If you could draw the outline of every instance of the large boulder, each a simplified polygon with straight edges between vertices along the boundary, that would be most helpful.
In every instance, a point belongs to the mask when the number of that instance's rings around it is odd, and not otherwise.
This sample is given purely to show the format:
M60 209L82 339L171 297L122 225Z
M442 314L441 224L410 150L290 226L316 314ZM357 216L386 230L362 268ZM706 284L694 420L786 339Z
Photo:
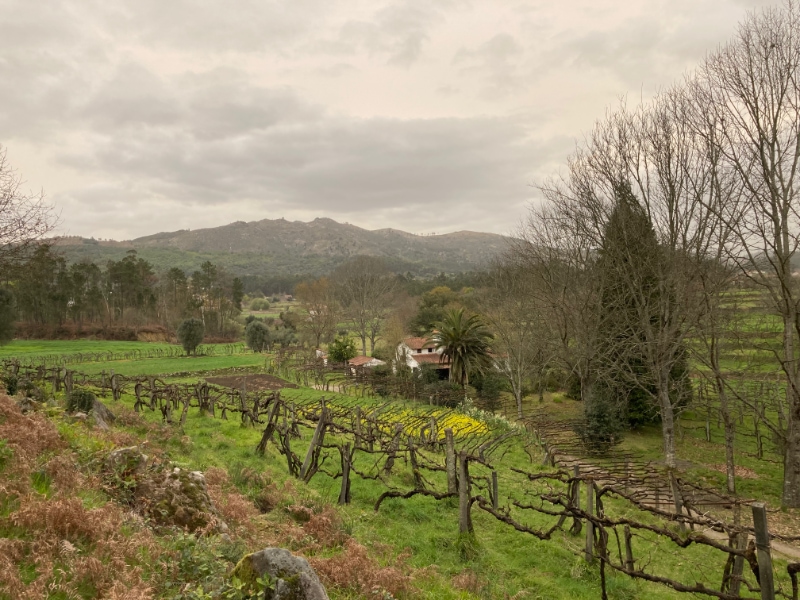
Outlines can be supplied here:
M132 505L134 509L157 525L181 527L193 532L214 522L216 533L227 533L227 525L217 518L217 512L208 493L204 476L199 471L190 471L170 464L150 464L148 457L137 447L127 447L114 450L107 455L103 464L103 472L108 482L117 492L121 500Z
M102 430L108 430L115 420L116 418L114 414L101 402L95 398L93 402L93 405L91 413L93 417L96 426Z
M206 527L215 518L216 512L207 490L204 475L199 472L174 467L149 472L137 479L134 494L134 500L141 513L159 525L176 526L192 531Z
M271 588L264 596L265 600L328 600L328 596L318 577L306 559L291 554L288 550L270 547L255 553L244 556L235 567L231 575L244 583L254 592L256 585L256 581L265 575L269 576L271 583Z
M123 479L127 479L141 473L147 468L148 458L137 446L119 448L109 453L105 458L103 466L105 472L112 474Z

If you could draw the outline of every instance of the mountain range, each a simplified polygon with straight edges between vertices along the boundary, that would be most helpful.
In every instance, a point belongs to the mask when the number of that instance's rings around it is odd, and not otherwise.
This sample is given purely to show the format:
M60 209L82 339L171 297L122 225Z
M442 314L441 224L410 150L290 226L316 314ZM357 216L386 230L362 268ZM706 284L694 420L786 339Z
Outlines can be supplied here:
M159 233L126 241L97 240L78 237L59 237L56 244L70 262L89 260L101 263L110 259L118 260L132 249L159 268L178 267L191 272L207 259L237 275L298 274L320 275L330 271L351 257L365 255L384 258L393 271L412 273L423 276L441 273L459 273L483 268L507 246L508 238L497 234L465 231L436 235L417 235L394 229L367 230L353 225L340 223L328 218L318 218L310 222L290 221L283 219L247 222L239 221L219 227Z

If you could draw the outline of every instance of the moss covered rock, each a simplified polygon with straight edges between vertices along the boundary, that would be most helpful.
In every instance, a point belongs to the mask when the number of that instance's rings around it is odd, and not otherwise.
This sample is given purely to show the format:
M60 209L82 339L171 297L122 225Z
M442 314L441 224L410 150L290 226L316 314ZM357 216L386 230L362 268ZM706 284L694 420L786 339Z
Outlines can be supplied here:
M252 590L257 589L257 581L265 575L269 576L271 585L265 596L265 600L328 600L328 596L318 577L308 562L304 558L293 555L287 550L279 548L267 548L261 551L244 556L235 567L231 575L244 583Z
M109 453L104 460L103 468L105 472L114 474L120 477L125 478L131 477L141 473L146 469L148 458L137 446L119 448Z
M192 531L206 527L215 517L216 511L208 494L203 473L173 467L154 472L149 472L137 480L134 496L137 505L143 514L159 525L176 526Z

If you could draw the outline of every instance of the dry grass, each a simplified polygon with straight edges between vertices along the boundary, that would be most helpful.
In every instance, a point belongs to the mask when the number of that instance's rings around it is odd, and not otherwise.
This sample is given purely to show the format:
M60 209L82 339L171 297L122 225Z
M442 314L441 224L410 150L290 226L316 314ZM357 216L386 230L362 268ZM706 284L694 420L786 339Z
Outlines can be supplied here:
M0 436L13 451L15 461L29 464L36 460L38 456L48 451L62 449L65 445L61 439L56 428L46 416L38 413L24 415L19 409L15 401L3 393L0 397Z
M358 593L370 598L379 597L386 592L397 598L413 597L413 570L407 564L408 555L400 555L394 560L395 566L381 566L369 549L350 537L345 543L343 552L330 558L311 557L310 562L325 583L331 585Z
M250 520L260 513L251 501L236 490L235 486L231 482L227 472L223 469L212 467L205 472L205 476L208 493L218 512L220 517L234 532L239 528L248 524Z
M90 465L81 467L76 454L59 435L57 427L43 414L22 415L13 399L0 394L0 436L14 453L0 471L0 507L5 506L5 516L0 517L0 598L31 600L59 594L67 598L104 598L110 600L150 600L167 592L165 582L178 578L179 552L168 529L151 530L142 518L114 501L87 506L81 496L105 497L102 478ZM408 555L392 556L388 549L364 547L347 534L337 508L318 499L289 479L279 485L269 473L243 469L234 471L236 484L251 490L254 501L241 493L226 469L210 468L205 472L206 486L220 518L228 525L230 536L253 552L267 546L285 546L309 557L324 583L365 598L383 597L412 598L415 591L413 580L425 572L414 569L407 564ZM149 438L148 454L156 457L163 454L162 442L170 439L170 428L147 423L135 412L124 409L118 411L118 422L142 431ZM134 434L117 430L101 431L74 424L83 435L102 440L102 447L131 446L142 440ZM38 493L31 484L34 472L46 476L47 494ZM213 523L201 535L214 533ZM336 552L325 559L318 554Z
M97 477L81 473L74 455L49 419L41 414L22 415L12 398L0 394L0 435L14 454L0 473L0 498L6 506L7 515L0 520L0 594L19 600L39 599L60 594L68 598L83 598L89 592L93 597L148 600L153 597L152 586L142 579L141 557L145 555L157 560L164 551L152 532L114 503L88 509L75 491L97 486ZM31 489L31 478L34 472L44 473L50 480L50 492L47 497Z
M487 587L487 582L481 578L471 569L466 569L452 578L451 582L454 588L457 589L468 592L474 595L478 595Z

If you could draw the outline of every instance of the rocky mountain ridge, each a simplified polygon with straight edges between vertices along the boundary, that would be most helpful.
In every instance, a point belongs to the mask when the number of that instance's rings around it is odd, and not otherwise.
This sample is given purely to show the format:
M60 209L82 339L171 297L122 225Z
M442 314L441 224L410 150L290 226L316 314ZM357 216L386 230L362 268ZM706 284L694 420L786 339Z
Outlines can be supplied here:
M242 274L255 274L268 264L271 270L281 272L325 272L354 256L365 255L385 258L395 270L410 270L422 273L445 272L462 272L483 268L506 247L508 238L499 234L465 231L435 235L417 235L392 228L369 230L323 217L309 222L264 219L250 222L239 221L218 227L158 233L126 241L100 241L76 237L62 238L57 243L70 260L79 260L83 257L105 257L135 249L144 257L173 255L181 264L188 255L208 257L227 255L225 262L234 264L233 270Z

